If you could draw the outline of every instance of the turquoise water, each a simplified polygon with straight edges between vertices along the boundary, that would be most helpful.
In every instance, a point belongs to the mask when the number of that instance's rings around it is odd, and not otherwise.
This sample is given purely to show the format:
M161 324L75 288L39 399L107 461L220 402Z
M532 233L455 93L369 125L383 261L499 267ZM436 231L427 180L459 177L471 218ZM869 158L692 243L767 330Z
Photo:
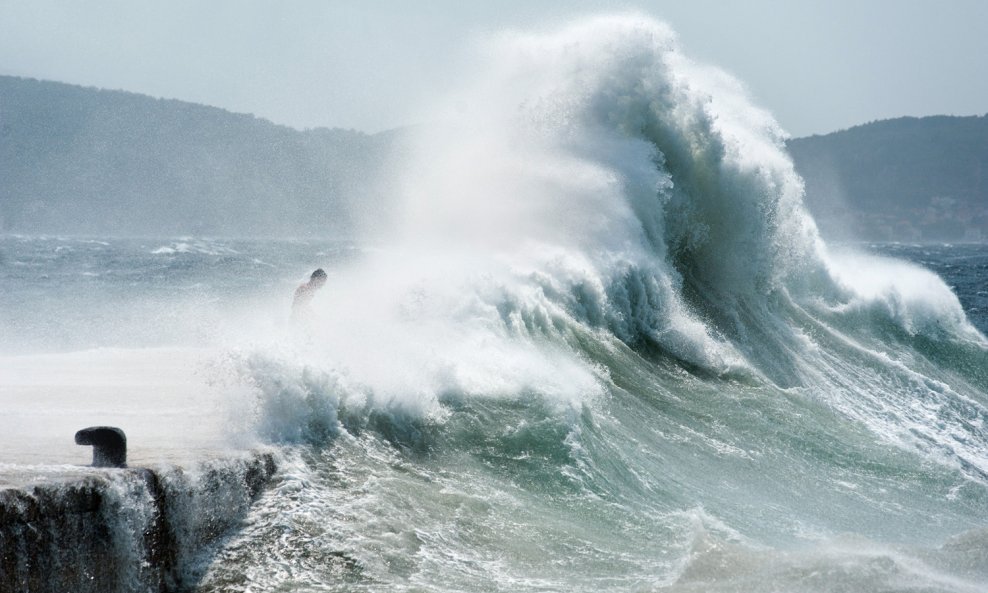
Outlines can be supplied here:
M200 591L279 590L683 590L819 591L880 590L976 591L988 583L984 511L988 502L984 460L985 366L971 367L985 351L902 333L881 324L853 334L857 342L883 345L872 353L842 345L851 329L815 336L848 376L821 379L821 384L781 386L754 376L717 376L644 347L634 348L600 330L569 328L551 346L577 351L595 378L583 399L567 399L535 385L489 393L445 387L428 404L381 396L333 361L313 358L312 343L291 337L287 322L290 293L316 259L336 278L376 253L337 243L199 241L196 249L168 250L193 241L6 238L2 241L5 311L20 309L15 322L3 322L8 350L41 351L187 344L191 341L225 351L254 397L254 430L264 442L282 443L283 474L257 503L244 530L199 568ZM988 251L984 246L869 245L858 249L909 259L939 271L979 326ZM250 314L259 333L249 340L234 339ZM44 328L55 321L64 335Z

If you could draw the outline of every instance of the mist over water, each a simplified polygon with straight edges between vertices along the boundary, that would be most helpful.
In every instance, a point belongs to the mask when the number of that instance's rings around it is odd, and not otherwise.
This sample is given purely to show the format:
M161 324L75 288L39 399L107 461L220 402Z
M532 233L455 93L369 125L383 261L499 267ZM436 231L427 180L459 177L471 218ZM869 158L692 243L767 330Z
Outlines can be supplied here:
M988 425L988 344L942 279L913 263L829 249L802 205L802 184L782 146L784 134L769 114L751 105L739 81L685 57L668 26L635 15L582 20L551 32L506 34L493 39L475 80L435 107L444 124L422 131L404 170L392 230L348 249L323 250L318 262L299 252L313 245L216 242L192 255L188 244L152 247L132 262L141 275L119 302L146 303L159 285L147 275L167 260L161 279L170 287L187 273L206 321L173 324L141 341L125 329L102 342L132 348L167 343L203 347L224 361L208 376L247 400L249 437L281 447L285 464L281 477L203 576L200 589L385 590L978 591L988 583ZM285 324L292 281L317 264L331 272L306 324ZM115 264L96 260L93 274L116 270ZM19 331L21 344L31 348L30 331Z

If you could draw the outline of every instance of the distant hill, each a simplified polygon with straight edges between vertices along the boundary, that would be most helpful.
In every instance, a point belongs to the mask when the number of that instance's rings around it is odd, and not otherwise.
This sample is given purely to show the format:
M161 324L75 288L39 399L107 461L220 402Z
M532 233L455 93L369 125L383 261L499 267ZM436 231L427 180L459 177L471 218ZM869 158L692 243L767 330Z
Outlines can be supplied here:
M388 134L370 136L356 131L322 129L299 131L250 116L174 100L160 100L140 95L0 75L0 232L132 235L338 236L347 234L361 208L373 207L382 189L372 183L394 145Z
M296 130L250 116L185 102L0 75L0 232L38 234L348 237L358 223L375 222L392 201L394 190L387 185L396 158L404 149L406 135L398 131L372 135L337 129ZM988 241L988 117L934 117L879 121L830 134L791 140L787 145L806 184L808 204L825 235L843 239L919 241Z
M988 116L953 117L934 116L921 118L908 117L874 122L825 135L794 139L788 145L798 170L805 180L808 205L825 235L851 239L917 241L988 241Z

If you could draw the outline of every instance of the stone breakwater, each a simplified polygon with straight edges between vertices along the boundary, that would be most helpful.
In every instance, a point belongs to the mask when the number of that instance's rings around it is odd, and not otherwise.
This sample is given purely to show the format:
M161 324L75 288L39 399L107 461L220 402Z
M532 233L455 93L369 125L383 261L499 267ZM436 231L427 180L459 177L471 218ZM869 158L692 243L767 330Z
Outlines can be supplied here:
M119 469L71 468L32 479L30 468L21 468L21 484L0 488L0 593L170 592L189 589L200 579L219 540L243 521L250 505L276 471L276 458L271 452L256 452L237 457L207 460L186 468L171 466Z

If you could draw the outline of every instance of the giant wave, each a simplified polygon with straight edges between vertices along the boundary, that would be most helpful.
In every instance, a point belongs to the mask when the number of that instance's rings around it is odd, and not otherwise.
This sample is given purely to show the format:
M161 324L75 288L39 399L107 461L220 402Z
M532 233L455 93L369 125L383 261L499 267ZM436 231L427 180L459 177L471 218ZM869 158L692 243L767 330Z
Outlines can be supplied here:
M480 48L475 77L434 105L404 165L391 214L371 220L356 251L336 245L320 252L331 280L314 302L315 317L301 327L281 328L289 265L313 262L310 245L191 240L120 256L117 245L77 246L80 253L99 252L89 282L110 282L133 301L141 324L113 328L106 340L209 352L195 376L229 402L237 445L261 440L279 447L279 478L251 511L243 531L226 542L196 585L203 591L275 590L362 590L979 591L988 583L988 425L988 344L942 279L917 265L827 245L803 205L803 186L784 148L785 133L732 76L687 58L670 28L644 16L581 19L557 30L493 35ZM78 275L76 259L63 264L57 253L43 265ZM188 296L174 297L176 278L188 283ZM156 326L146 320L171 306Z
M636 15L582 20L554 32L502 34L488 41L481 74L436 108L437 125L422 131L401 183L401 202L385 232L368 236L379 247L335 275L312 328L288 351L255 350L242 356L242 369L259 391L259 414L268 439L301 443L289 504L279 494L265 500L267 514L301 513L318 526L315 540L298 535L270 552L282 564L319 550L338 554L298 576L321 584L385 582L397 591L418 588L521 590L671 589L678 590L772 590L778 580L791 590L908 589L970 591L986 583L983 509L988 501L988 340L969 323L956 297L938 277L914 264L828 248L802 204L803 187L783 146L784 133L768 113L752 105L741 82L687 58L667 26ZM267 523L242 537L263 540L275 529ZM225 561L241 570L249 561L234 551Z

